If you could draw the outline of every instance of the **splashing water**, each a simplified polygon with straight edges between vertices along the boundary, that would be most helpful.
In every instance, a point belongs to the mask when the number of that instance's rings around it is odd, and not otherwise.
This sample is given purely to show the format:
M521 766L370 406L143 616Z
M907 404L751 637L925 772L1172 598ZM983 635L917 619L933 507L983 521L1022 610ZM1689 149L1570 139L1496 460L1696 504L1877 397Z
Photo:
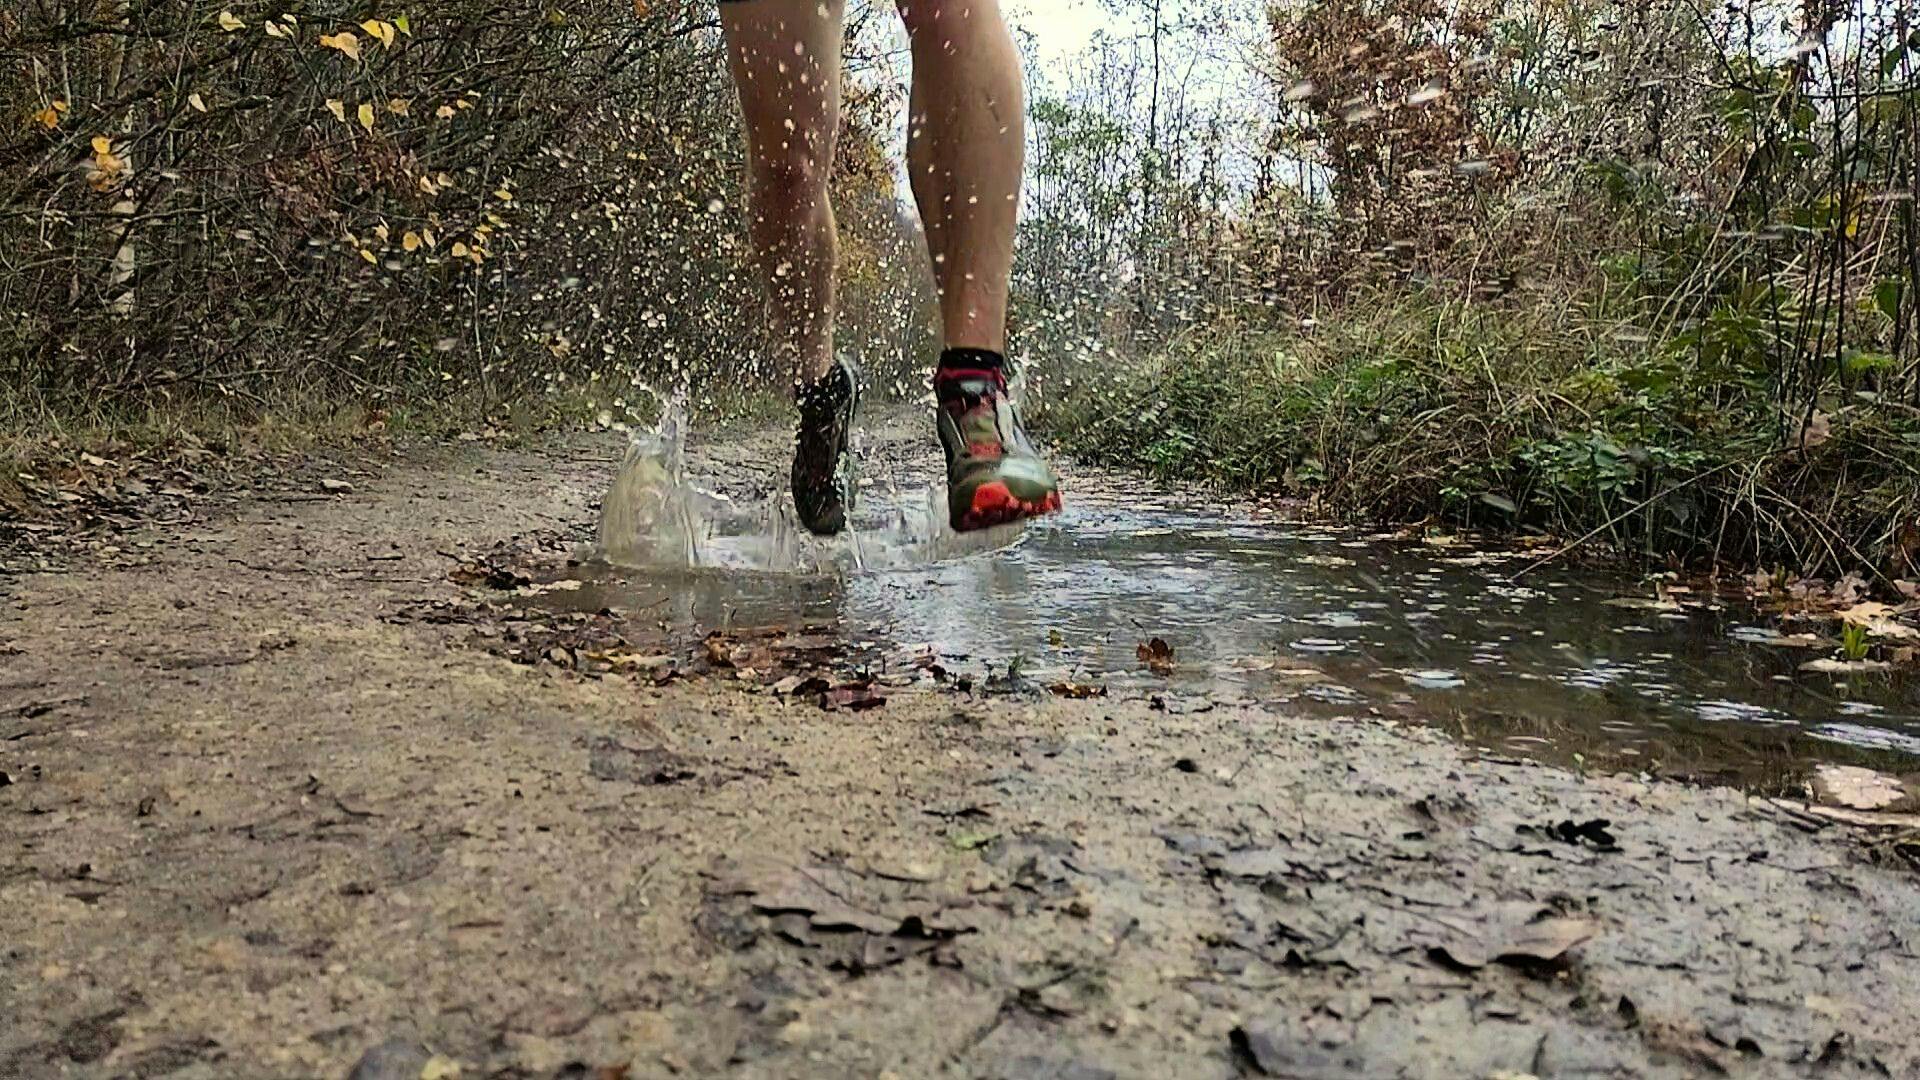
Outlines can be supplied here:
M849 522L848 531L837 537L814 537L800 526L783 488L750 500L736 500L703 485L688 474L685 442L689 420L684 397L676 394L664 400L660 422L634 434L602 506L596 542L579 552L580 561L641 569L719 569L781 573L830 574L921 565L1010 546L1022 538L1026 528L1019 523L963 534L954 533L948 522L944 487L933 483L915 498L897 491L890 477L882 483L884 495ZM855 458L860 456L863 441L855 434Z

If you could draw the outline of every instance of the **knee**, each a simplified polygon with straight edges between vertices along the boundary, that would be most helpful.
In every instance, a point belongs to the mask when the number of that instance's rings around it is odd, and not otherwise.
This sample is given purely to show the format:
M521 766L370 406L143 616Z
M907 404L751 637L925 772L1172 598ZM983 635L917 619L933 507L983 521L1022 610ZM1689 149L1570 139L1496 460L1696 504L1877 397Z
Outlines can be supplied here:
M997 10L989 0L896 0L898 11L910 38L917 42L925 40L949 44L971 27L977 19L997 19Z
M751 164L751 175L755 191L763 199L775 205L796 207L812 203L824 193L831 170L832 147L815 145L813 141L789 132L784 139L774 145L757 148Z

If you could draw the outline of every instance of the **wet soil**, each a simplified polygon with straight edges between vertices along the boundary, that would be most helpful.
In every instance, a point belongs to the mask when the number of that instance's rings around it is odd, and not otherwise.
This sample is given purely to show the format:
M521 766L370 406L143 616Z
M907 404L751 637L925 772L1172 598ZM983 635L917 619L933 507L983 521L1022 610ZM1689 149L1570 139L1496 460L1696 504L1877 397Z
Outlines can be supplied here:
M1903 1002L1920 1001L1920 877L1883 838L1733 790L1568 770L1488 753L1390 718L1306 716L1276 695L1217 700L1140 691L1074 700L939 660L906 665L823 635L730 628L714 647L647 615L522 617L481 578L447 572L492 548L555 565L586 530L621 447L609 438L526 449L415 447L320 501L251 501L214 523L152 527L138 567L103 558L7 581L0 637L0 1076L278 1077L483 1076L1445 1077L1920 1076L1920 1043ZM742 476L779 471L777 436L734 436L699 449ZM877 457L931 453L901 432L878 439Z

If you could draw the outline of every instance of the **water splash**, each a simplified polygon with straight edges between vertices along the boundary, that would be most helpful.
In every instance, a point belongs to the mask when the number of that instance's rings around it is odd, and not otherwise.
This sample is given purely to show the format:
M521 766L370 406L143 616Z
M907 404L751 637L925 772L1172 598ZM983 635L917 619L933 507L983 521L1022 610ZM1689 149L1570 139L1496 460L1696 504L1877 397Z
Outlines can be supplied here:
M682 395L665 398L658 424L635 432L603 503L596 541L578 553L580 561L641 569L716 569L822 575L915 566L1010 547L1026 534L1020 523L962 534L954 533L948 521L944 486L927 485L914 494L902 493L888 476L859 504L846 532L837 537L816 537L800 527L784 487L747 499L736 500L711 489L689 474L686 446L688 414ZM854 458L860 458L863 444L856 434Z

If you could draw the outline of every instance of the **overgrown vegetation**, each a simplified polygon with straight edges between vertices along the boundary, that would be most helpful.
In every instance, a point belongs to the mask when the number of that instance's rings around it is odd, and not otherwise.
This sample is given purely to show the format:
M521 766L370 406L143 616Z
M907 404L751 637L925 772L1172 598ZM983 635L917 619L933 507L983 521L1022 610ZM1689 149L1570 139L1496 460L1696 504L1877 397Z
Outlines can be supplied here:
M1625 547L1704 560L1913 577L1920 561L1920 348L1916 347L1915 147L1920 126L1920 29L1901 5L1471 4L1451 9L1419 0L1278 4L1255 38L1261 56L1232 93L1199 103L1182 93L1116 111L1097 72L1042 116L1041 166L1075 176L1108 157L1144 156L1155 175L1119 178L1123 228L1110 239L1065 203L1043 237L1080 233L1053 283L1027 287L1030 351L1065 356L1097 337L1104 353L1097 378L1072 364L1052 371L1051 424L1079 451L1176 475L1304 494L1337 513L1397 519L1439 518L1604 536ZM1109 45L1115 63L1142 71L1219 33L1207 25L1166 22L1157 3L1141 21L1156 50ZM1237 153L1245 183L1218 180Z
M636 385L690 384L711 399L757 383L763 351L741 221L739 133L711 6L468 0L426 6L281 0L97 3L32 0L0 13L0 427L15 431L64 426L123 428L160 412L199 421L281 414L325 422L335 412L369 425L414 418L478 427L563 414L576 421L619 415L649 396ZM869 353L899 353L926 289L908 272L917 238L899 213L879 135L883 94L851 94L837 188L847 240L847 338Z

